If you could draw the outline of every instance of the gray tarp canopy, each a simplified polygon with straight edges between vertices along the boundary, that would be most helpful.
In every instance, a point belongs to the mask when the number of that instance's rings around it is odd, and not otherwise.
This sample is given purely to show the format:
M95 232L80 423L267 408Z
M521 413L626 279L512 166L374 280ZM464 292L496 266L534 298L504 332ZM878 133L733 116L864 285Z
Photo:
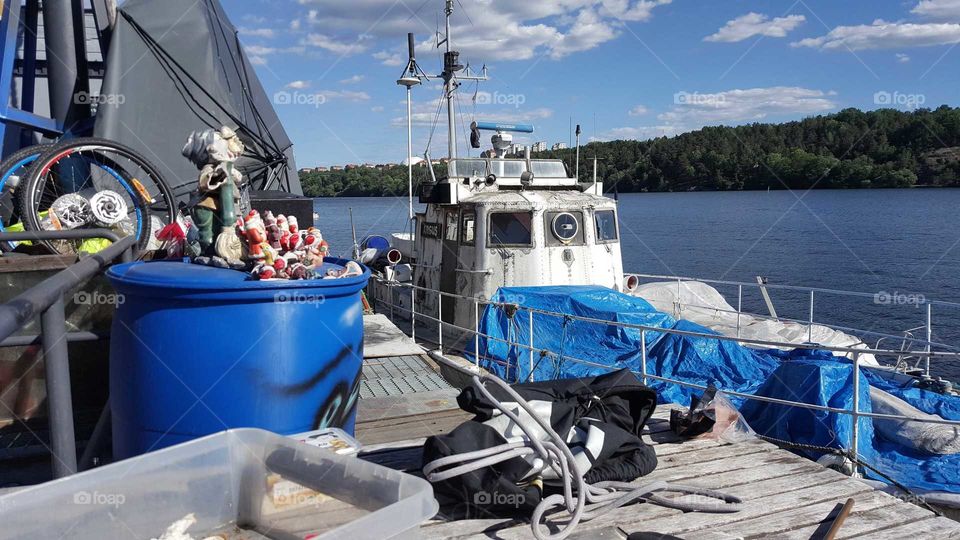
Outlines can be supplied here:
M156 165L179 200L184 201L196 186L198 169L179 153L190 131L225 125L236 127L247 147L247 154L238 165L255 190L280 190L302 195L293 157L292 145L271 103L240 44L236 31L217 0L129 0L120 7L109 50L101 93L106 96L123 96L122 100L105 100L97 110L95 134L130 146Z

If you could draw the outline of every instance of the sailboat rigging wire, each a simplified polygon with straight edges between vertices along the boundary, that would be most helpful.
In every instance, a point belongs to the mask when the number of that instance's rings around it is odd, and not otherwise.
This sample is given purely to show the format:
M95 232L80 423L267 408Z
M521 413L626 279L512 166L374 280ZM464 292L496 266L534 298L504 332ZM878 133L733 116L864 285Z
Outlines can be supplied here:
M192 76L186 69L170 56L168 52L128 14L120 10L121 14L139 36L143 39L145 44L167 73L172 79L176 86L181 85L182 89L178 87L178 91L186 100L193 101L196 107L213 119L213 123L208 123L208 127L219 127L219 122L215 114L202 105L189 91L183 78L177 72L181 73L225 115L241 130L249 136L257 143L277 154L281 153L274 142L272 146L259 134L254 132L243 120L229 111Z
M426 153L429 153L434 135L439 122L439 118L442 111L443 103L445 95L445 88L441 90L441 94L438 99L438 103L436 112L433 120L429 137L426 146ZM431 166L431 164L429 163L426 165Z

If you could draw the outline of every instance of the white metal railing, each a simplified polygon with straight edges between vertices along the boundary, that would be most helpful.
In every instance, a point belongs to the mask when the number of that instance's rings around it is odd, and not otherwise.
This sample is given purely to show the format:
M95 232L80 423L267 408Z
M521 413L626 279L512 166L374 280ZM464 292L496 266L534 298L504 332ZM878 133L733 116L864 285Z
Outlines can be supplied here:
M960 303L923 299L916 302L917 307L925 306L925 324L900 335L861 329L825 322L818 322L814 320L815 293L877 300L878 294L817 287L807 287L781 284L741 282L737 281L638 273L625 273L625 276L633 276L639 279L664 280L677 283L677 300L674 305L679 317L684 306L712 310L737 315L736 336L740 338L741 326L741 316L745 314L757 319L789 322L808 326L808 341L812 341L813 324L839 331L856 333L858 337L868 336L878 338L878 349L880 341L893 339L901 341L903 345L897 358L902 358L907 353L916 356L913 350L904 350L906 344L921 346L928 352L934 347L960 352L960 348L947 344L932 341L932 307L936 305L956 309L960 308ZM808 293L808 318L804 320L787 317L743 312L743 296L744 286L760 290L771 289ZM713 285L737 286L737 307L733 311L709 305L682 302L682 282L695 281ZM912 331L925 330L925 339L913 337ZM921 356L925 359L924 372L929 375L929 356Z
M536 356L534 314L582 322L612 326L640 331L640 370L633 370L645 384L650 379L691 388L706 389L706 385L655 375L647 371L647 332L659 335L671 335L728 341L744 345L784 348L819 350L850 355L853 368L853 392L851 408L847 409L755 395L724 389L718 389L732 396L769 403L846 415L850 416L852 421L849 448L843 449L850 455L862 461L859 455L859 418L894 420L960 426L960 421L942 419L918 418L861 411L859 391L860 354L872 354L878 357L897 357L903 354L899 349L859 348L808 343L797 344L658 327L566 314L504 302L498 302L417 286L412 283L389 281L374 275L373 279L390 288L410 289L410 305L409 310L393 304L393 293L388 306L410 315L412 339L416 337L417 319L437 325L438 351L443 354L443 328L470 334L474 337L474 362L478 368L481 355L479 344L480 337L528 351L529 372L528 379L532 381ZM529 326L529 342L525 344L479 332L480 305L503 309L509 318L516 318L519 313L526 312ZM443 296L474 303L474 328L467 328L443 320ZM416 291L437 295L437 317L416 310ZM610 370L615 367L555 352L543 348L540 352L542 357L552 356L594 367ZM936 358L960 359L960 352L927 350L911 352L924 359ZM373 302L384 304L382 300L375 297Z

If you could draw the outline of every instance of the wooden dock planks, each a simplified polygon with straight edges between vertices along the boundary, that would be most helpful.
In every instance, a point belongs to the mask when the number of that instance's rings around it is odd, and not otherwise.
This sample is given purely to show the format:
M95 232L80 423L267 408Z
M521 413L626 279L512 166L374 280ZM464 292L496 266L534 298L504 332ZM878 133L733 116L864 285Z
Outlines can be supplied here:
M825 533L839 508L849 496L856 502L853 511L842 527L838 538L960 538L960 523L936 516L927 510L874 490L869 486L762 441L729 444L708 440L682 441L668 429L669 407L660 406L645 431L645 438L656 450L659 460L658 469L637 483L661 480L721 490L744 499L747 508L735 514L686 513L646 503L623 507L593 521L580 524L572 538L624 539L633 532L651 538L670 536L680 538L815 538ZM420 447L424 437L451 429L469 416L456 409L445 409L378 421L358 422L358 433L362 442L379 443L367 448L366 459L411 472L417 472L421 465ZM423 538L467 538L525 539L533 537L528 523L503 519L480 519L448 521L436 519L422 527Z

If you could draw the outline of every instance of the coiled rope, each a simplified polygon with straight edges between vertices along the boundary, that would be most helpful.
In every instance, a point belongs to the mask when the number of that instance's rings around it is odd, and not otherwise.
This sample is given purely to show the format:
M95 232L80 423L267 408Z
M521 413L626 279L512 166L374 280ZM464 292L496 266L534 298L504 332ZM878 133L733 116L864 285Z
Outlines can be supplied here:
M605 481L589 484L564 439L509 385L492 374L473 375L472 382L480 393L524 432L527 440L504 444L490 448L443 457L426 464L423 468L424 475L430 482L439 482L511 459L535 454L562 479L564 493L547 496L536 506L531 517L531 529L536 540L561 540L570 535L579 523L600 517L619 507L641 500L666 507L687 511L696 511L712 513L731 513L741 511L742 499L715 491L692 486L657 481L638 486L627 482ZM545 441L538 440L537 431L520 419L518 415L499 402L485 387L486 381L500 386L537 424L547 436ZM554 535L543 523L545 514L557 509L565 510L570 516L569 521ZM669 498L662 495L669 492L718 499L718 503L698 503Z

